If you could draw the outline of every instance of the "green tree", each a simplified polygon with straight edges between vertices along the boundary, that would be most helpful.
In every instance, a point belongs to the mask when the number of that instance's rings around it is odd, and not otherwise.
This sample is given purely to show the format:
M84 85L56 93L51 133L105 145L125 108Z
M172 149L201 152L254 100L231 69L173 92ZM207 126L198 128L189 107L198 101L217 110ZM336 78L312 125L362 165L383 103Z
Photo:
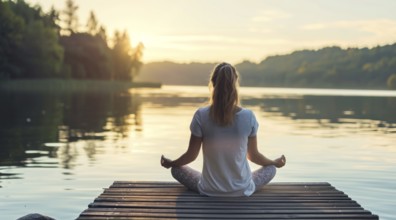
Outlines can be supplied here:
M51 19L49 15L42 12L41 7L32 7L22 0L14 1L1 2L1 10L5 13L1 13L1 32L0 41L2 45L0 51L2 63L0 69L4 78L32 78L51 77L58 76L59 74L63 56L63 51L58 42L58 37L54 27L50 21Z
M92 35L94 35L98 34L99 31L98 28L99 25L95 15L93 11L91 11L86 26L87 30L87 34L88 33Z
M125 30L122 34L118 31L116 31L114 37L114 46L112 49L112 57L113 75L114 79L119 80L133 81L134 77L138 74L141 66L142 65L141 60L143 53L143 48L144 48L143 44L139 44L136 48L132 48L128 34Z
M45 27L42 21L38 20L33 22L29 22L27 26L24 34L23 43L23 47L20 48L20 53L24 55L21 58L21 62L25 70L24 77L31 78L36 78L59 77L63 59L63 48L59 45L58 40L57 32L53 29Z
M101 37L107 44L107 34L106 29L102 24L99 28L99 30L97 34L100 38Z
M131 60L132 62L131 55L131 46L129 40L129 38L126 32L121 33L117 30L114 35L114 45L112 49L112 55L113 75L114 79L119 80L129 80L131 79L130 74L131 67L132 65Z
M46 18L45 23L49 26L53 27L55 30L59 38L61 30L61 28L59 24L60 22L60 13L52 6L49 12L47 17Z
M48 13L44 13L40 6L31 6L23 0L0 0L0 79L37 78L57 77L82 79L131 80L138 74L142 65L141 59L143 52L143 44L139 44L136 48L131 47L128 33L117 34L114 49L109 49L106 30L103 25L99 25L98 20L92 10L87 23L87 33L78 32L77 6L73 0L66 0L66 6L63 12L63 30L60 26L59 13L52 7Z
M132 77L131 80L132 81L137 77L140 72L141 68L143 65L142 61L144 47L143 43L140 42L135 48L133 48L132 60L131 77Z
M62 45L65 49L65 53L64 62L67 67L65 68L70 70L70 77L78 79L111 79L111 63L110 50L108 47L106 42L99 36L93 36L87 33L78 33L68 36L62 36L60 41Z
M78 25L79 27L78 20L77 11L79 7L77 6L73 0L66 0L66 7L63 12L64 16L64 20L63 20L65 27L64 25L64 30L65 34L71 35L72 34L78 32Z
M11 10L9 2L0 1L0 79L7 79L15 77L20 75L22 71L20 66L18 64L18 50L21 46L22 41L23 37L24 22L22 18L18 16Z

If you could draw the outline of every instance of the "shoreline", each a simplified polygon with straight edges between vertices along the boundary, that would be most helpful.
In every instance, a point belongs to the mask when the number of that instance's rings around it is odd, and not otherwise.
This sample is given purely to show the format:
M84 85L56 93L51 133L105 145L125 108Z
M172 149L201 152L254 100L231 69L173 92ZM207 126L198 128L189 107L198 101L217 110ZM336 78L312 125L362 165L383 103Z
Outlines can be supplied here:
M156 82L130 82L118 81L96 80L86 80L64 79L20 79L14 80L0 81L0 90L17 91L44 91L48 90L69 91L82 91L86 90L109 91L113 91L126 90L134 88L161 88L163 84Z
M44 91L48 90L63 91L83 91L87 90L104 91L115 91L126 90L136 88L160 88L165 85L159 82L142 81L132 82L119 81L99 80L88 80L66 79L17 79L15 80L8 80L0 81L0 90L17 91ZM379 91L396 91L386 87L370 87L348 86L338 86L336 87L311 85L313 86L291 86L269 85L243 85L242 83L241 87L250 88L260 88L283 89L318 89L341 90L356 90ZM166 84L168 86L208 86L206 85L179 84Z

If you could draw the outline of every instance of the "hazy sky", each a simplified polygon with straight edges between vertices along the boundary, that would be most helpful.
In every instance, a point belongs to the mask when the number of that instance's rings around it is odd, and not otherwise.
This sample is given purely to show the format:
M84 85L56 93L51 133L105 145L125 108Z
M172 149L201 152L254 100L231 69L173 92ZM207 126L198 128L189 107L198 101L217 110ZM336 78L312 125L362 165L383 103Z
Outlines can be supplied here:
M197 61L202 62L227 61L235 64L245 59L257 62L269 55L283 54L302 49L316 49L326 46L337 45L343 47L369 47L396 42L396 0L239 0L96 0L75 0L79 8L79 20L83 30L89 13L92 9L100 22L105 25L112 36L114 29L127 30L131 37L132 43L143 42L145 46L144 57L145 62L161 60L169 60L181 62ZM46 12L52 4L57 9L64 9L65 1L59 0L30 0L26 2L39 3Z

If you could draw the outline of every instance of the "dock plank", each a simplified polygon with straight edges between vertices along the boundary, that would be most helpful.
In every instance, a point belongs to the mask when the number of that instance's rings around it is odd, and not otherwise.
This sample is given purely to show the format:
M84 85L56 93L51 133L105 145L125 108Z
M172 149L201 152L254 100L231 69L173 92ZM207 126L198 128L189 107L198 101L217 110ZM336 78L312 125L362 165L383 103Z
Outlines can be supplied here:
M250 197L240 197L236 198L224 197L207 197L188 190L177 182L126 181L115 181L109 188L105 188L102 194L97 197L80 215L77 219L81 220L122 219L235 219L350 219L378 219L378 216L363 208L346 194L327 183L318 182L312 183L272 183L263 187Z

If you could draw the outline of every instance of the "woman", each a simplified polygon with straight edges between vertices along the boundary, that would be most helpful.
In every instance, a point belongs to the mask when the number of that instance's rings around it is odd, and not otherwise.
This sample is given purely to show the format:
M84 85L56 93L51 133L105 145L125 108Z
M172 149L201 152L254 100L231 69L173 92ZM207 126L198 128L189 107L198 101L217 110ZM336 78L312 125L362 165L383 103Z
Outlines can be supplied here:
M268 183L275 176L276 168L284 167L286 160L283 155L275 160L271 160L267 158L258 151L256 133L257 135L258 123L252 111L239 106L238 87L238 74L235 68L231 65L227 63L220 63L214 69L211 76L209 85L211 89L211 94L210 105L205 107L199 108L195 113L190 126L191 135L187 151L177 159L173 161L162 156L161 159L161 165L166 168L172 168L171 170L173 177L188 188L192 190L208 196L249 196L262 186ZM185 165L195 160L199 153L202 144L203 151L203 165L202 174ZM252 173L249 166L248 159L262 167Z

